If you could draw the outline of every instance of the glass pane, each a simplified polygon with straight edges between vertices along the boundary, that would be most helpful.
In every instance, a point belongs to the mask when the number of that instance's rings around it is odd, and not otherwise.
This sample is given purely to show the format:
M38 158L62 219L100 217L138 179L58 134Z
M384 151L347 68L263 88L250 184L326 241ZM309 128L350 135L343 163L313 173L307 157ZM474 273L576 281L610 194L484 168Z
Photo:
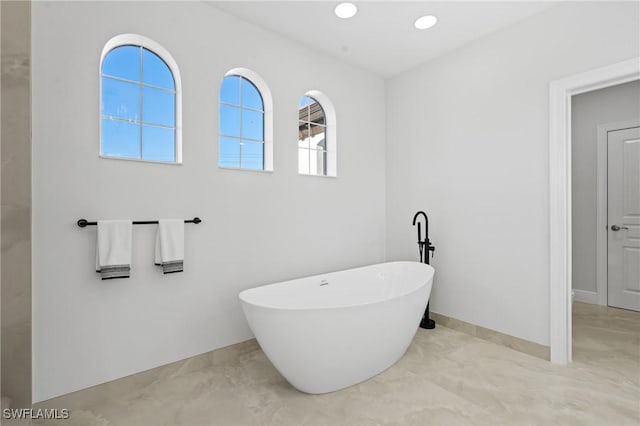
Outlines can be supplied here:
M242 81L242 106L255 109L263 110L263 104L261 96L257 88L249 81L243 78Z
M232 138L228 138L220 137L219 142L219 165L223 167L233 167L240 168L240 143L239 139Z
M139 120L139 98L140 96L139 85L102 77L102 95L101 114L109 116L116 117L128 120Z
M309 148L309 146L310 138L308 138L309 132L309 124L305 123L299 123L298 148Z
M324 111L321 106L318 102L316 102L310 105L309 104L310 116L310 121L316 123L321 124L325 124L325 116Z
M142 132L142 159L149 160L171 162L175 162L175 130L151 126L147 126L143 125Z
M261 170L264 168L263 164L264 144L259 142L251 142L243 140L242 144L241 167L247 169Z
M242 110L242 139L250 139L262 141L263 139L263 113L255 111L249 110Z
M299 148L298 151L299 154L298 159L299 169L299 173L304 174L309 174L309 150L304 148Z
M219 132L221 135L234 136L240 137L240 108L226 105L220 105L219 112Z
M304 106L304 107L299 108L299 118L298 116L299 121L309 122L310 121L309 112L309 108L308 106Z
M322 139L316 140L314 141L314 145L309 146L318 150L325 150L326 152L326 142L324 138L324 136Z
M105 74L131 80L138 81L140 80L140 47L136 46L120 46L110 51L103 60L102 67L102 73Z
M149 123L160 124L168 126L175 126L175 94L167 91L147 87L143 87L143 108L142 112L143 116L143 121Z
M302 107L311 104L311 103L315 102L313 98L307 96L303 96L300 101L300 102L299 106Z
M316 175L326 175L326 152L322 150L315 150L311 149L313 150L309 150L309 174Z
M143 77L142 79L143 83L149 84L170 89L175 90L175 85L172 73L167 64L156 54L146 49L143 49Z
M139 144L139 125L131 123L106 119L102 118L101 154L105 156L111 156L125 158L133 158L140 159Z
M325 127L313 124L310 124L310 134L311 138L310 143L310 148L315 149L324 147L325 141Z
M220 101L226 103L236 105L240 105L240 77L236 76L228 76L223 79L221 86L220 93Z

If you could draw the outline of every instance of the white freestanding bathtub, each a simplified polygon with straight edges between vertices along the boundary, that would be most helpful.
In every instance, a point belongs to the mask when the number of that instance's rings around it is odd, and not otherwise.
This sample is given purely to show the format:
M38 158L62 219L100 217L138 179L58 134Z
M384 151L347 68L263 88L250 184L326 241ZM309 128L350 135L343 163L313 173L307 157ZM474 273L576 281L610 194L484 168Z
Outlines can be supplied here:
M303 392L315 394L331 392L356 384L380 373L395 363L403 356L415 335L430 295L434 271L431 266L416 262L390 262L267 285L243 291L239 295L247 320L261 347L274 366L294 387Z

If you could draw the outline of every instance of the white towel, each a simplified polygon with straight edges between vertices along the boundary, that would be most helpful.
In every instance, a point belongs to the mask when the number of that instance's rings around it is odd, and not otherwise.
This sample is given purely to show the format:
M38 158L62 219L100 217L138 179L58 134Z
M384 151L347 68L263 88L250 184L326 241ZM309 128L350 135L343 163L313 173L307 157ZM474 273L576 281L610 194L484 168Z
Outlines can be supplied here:
M132 220L110 220L106 221L97 221L96 272L100 272L102 280L117 278L129 278L130 274L132 235Z
M155 264L163 267L163 274L179 272L183 272L184 250L184 220L180 219L160 219L156 236L155 253Z

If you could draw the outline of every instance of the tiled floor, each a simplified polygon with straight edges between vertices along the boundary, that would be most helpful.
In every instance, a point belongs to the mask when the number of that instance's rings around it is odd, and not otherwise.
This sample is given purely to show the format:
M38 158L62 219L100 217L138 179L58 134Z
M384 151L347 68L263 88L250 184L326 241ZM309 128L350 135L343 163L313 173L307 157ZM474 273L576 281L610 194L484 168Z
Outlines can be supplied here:
M400 362L375 378L341 391L323 395L306 395L295 390L278 374L260 350L255 348L216 366L167 377L159 377L135 389L100 400L83 397L83 391L53 400L42 406L72 409L71 419L59 422L63 425L355 425L382 424L405 425L578 425L640 425L640 313L576 303L574 307L574 364L563 367L442 326L432 330L420 330L408 352Z

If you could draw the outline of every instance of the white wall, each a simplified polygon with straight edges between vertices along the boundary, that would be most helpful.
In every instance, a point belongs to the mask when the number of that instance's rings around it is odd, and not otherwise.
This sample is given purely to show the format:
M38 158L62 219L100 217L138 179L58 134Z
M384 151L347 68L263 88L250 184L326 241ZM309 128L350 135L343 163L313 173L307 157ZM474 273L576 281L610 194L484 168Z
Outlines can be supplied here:
M387 256L388 260L417 258L416 231L410 224L416 210L423 209L429 214L432 239L437 248L434 262L436 272L431 305L433 311L544 345L549 345L549 242L548 89L550 81L634 57L639 53L640 28L638 3L577 3L569 2L495 33L392 79L387 83Z
M633 120L640 121L640 80L578 95L572 97L572 245L572 268L573 288L576 292L576 300L591 303L597 303L596 267L597 173L597 125Z
M251 338L236 295L243 289L286 279L383 261L385 254L385 131L384 82L379 78L252 26L199 2L109 2L33 2L33 322L34 400L39 401ZM179 65L183 83L183 166L163 165L98 158L99 134L99 59L104 43L116 34L134 32L152 38L169 50ZM219 84L226 71L239 66L251 68L269 83L274 99L274 173L222 170L217 167L217 103ZM203 218L203 224L187 226L185 273L164 276L153 264L154 226L135 226L132 278L102 282L94 270L95 228L80 229L74 224L79 217L149 219L164 217L197 217ZM338 140L338 178L300 176L297 172L297 109L300 96L316 88L330 97L337 110Z

